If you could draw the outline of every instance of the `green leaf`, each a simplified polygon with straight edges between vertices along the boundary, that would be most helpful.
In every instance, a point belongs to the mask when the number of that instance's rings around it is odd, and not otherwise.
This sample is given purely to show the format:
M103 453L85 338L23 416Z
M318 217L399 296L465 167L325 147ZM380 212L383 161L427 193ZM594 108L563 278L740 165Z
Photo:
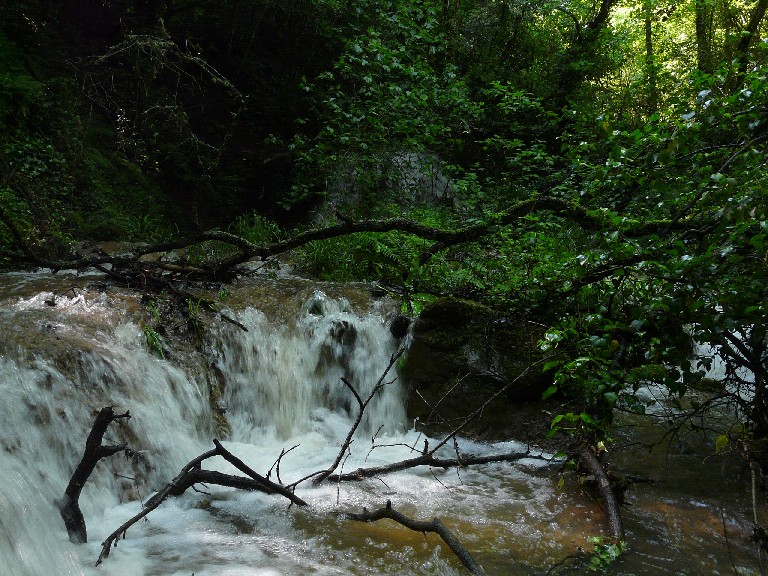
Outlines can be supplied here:
M590 416L584 412L582 412L579 416L582 422L592 425L597 425L597 422Z
M545 400L554 394L558 391L558 387L553 385L549 387L542 393L542 400Z
M727 435L724 434L717 437L715 443L715 451L718 453L722 451L728 444L729 440Z
M544 365L543 370L543 372L546 372L560 365L562 361L558 360L551 360L553 361L549 361Z
M612 407L616 405L618 399L618 395L614 392L605 392L604 397L610 407Z

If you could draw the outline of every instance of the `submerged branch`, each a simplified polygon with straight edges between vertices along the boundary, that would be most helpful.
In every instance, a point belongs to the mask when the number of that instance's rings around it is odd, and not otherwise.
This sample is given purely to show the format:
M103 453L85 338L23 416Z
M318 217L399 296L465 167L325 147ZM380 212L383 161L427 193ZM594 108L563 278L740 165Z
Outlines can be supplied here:
M612 536L619 542L624 541L624 533L619 504L610 482L601 464L596 457L588 447L584 446L579 450L578 455L580 461L596 479L598 489L603 500L605 511L608 521L609 530Z
M390 500L386 502L386 507L371 511L364 508L362 513L348 513L344 516L353 520L364 522L373 522L383 519L390 519L414 531L424 533L431 532L440 536L471 574L478 576L486 576L485 571L478 565L469 552L445 525L436 516L431 522L415 520L393 509Z

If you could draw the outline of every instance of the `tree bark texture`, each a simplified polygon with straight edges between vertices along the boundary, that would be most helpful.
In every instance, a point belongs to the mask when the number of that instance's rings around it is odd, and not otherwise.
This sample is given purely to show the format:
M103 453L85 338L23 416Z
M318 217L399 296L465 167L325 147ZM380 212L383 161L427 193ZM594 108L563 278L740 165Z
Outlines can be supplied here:
M70 541L74 543L87 543L87 529L85 520L79 505L79 498L83 487L92 473L99 460L105 457L110 456L126 449L127 445L102 445L103 437L110 423L118 418L130 418L129 412L122 414L115 414L112 407L104 407L98 414L87 439L85 451L65 490L64 497L57 502L61 516L65 524Z
M712 73L712 65L711 44L712 24L713 20L711 4L710 0L695 0L695 30L697 50L697 67L701 72Z

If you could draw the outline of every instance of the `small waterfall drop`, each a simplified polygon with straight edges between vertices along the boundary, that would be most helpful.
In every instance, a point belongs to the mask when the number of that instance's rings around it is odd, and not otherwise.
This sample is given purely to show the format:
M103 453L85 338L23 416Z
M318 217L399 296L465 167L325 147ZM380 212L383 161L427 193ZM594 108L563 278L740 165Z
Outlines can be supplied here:
M315 446L339 446L358 411L357 403L340 378L345 377L364 399L385 370L397 344L386 329L381 313L356 313L345 297L330 297L321 291L294 294L266 313L257 308L258 302L229 312L249 328L247 332L223 322L215 323L209 340L212 359L204 356L160 358L147 349L137 295L74 289L69 296L57 296L51 291L36 292L17 275L14 286L25 295L5 300L0 309L0 395L0 465L6 485L0 493L0 574L19 576L79 575L89 573L98 542L130 514L114 512L143 500L175 476L184 464L211 447L216 428L209 389L221 382L233 443L257 458L259 450L247 443L262 443L266 460L274 457L278 443L302 436ZM82 455L86 439L99 408L111 405L119 412L130 411L132 419L111 424L104 442L129 445L132 451L100 461L79 499L89 527L89 544L79 548L69 543L55 505ZM402 389L393 367L379 397L370 406L360 434L402 431L405 420ZM167 573L148 569L144 552L136 552L133 568L124 567L120 574Z
M144 521L134 524L102 566L94 567L103 539L141 509L142 502L176 476L185 463L212 448L212 439L223 430L219 413L224 410L231 433L224 445L255 470L286 485L332 464L358 412L356 398L340 378L345 378L365 400L399 346L384 321L395 305L371 299L364 286L338 286L293 279L251 278L225 295L226 315L248 328L246 332L226 321L213 320L202 341L182 342L169 337L163 358L149 350L145 328L150 320L138 294L86 283L98 278L43 274L0 275L0 463L4 484L0 494L0 576L373 576L457 576L465 572L454 556L435 541L386 522L367 524L341 520L339 513L377 507L391 500L395 508L420 520L440 516L490 574L543 572L586 543L585 536L600 534L604 524L600 508L577 490L557 488L557 475L536 460L453 469L416 467L363 482L300 484L296 494L310 503L308 509L287 508L284 498L209 485L167 500ZM721 525L721 499L695 501L648 486L632 500L643 505L627 510L632 549L623 573L639 575L713 572L712 547ZM340 465L343 472L400 462L419 454L426 438L407 426L403 387L393 366ZM104 443L129 445L132 450L100 461L85 486L80 501L88 527L88 544L70 544L56 505L80 459L97 410L110 405L133 418L111 423ZM736 546L749 530L749 515L729 518L730 546L718 548L717 570L730 571L734 549L746 567L749 551ZM454 446L444 448L438 456L519 452L527 447L515 440L491 445L458 437ZM681 550L673 562L659 567L657 542L670 542L664 551ZM230 464L219 458L206 461L205 468L235 474ZM667 515L686 530L665 529ZM702 485L702 474L695 471L693 485Z
M300 306L298 316L289 322L269 320L262 311L250 308L238 314L238 319L249 329L247 333L228 325L219 331L220 344L217 364L226 383L223 398L236 441L253 442L271 435L283 440L295 435L313 430L334 441L342 440L359 409L353 394L342 382L343 377L355 388L362 399L366 398L386 370L397 345L379 316L353 314L346 299L332 299L322 292L317 291ZM386 432L402 431L405 421L402 387L393 368L387 376L387 383L366 410L363 428L365 435L374 432L380 427Z
M4 334L0 364L0 423L0 468L13 488L4 490L0 503L0 574L81 574L80 561L61 528L55 501L60 498L84 450L86 439L98 409L109 404L132 413L130 425L113 424L105 439L112 444L128 443L134 451L101 461L83 491L80 502L86 518L100 517L108 507L145 497L152 487L169 479L185 463L199 452L202 438L209 436L213 426L203 383L174 366L151 355L143 346L141 329L128 318L128 313L102 295L59 297L52 307L53 293L43 293L28 299L22 299L0 311L0 330Z

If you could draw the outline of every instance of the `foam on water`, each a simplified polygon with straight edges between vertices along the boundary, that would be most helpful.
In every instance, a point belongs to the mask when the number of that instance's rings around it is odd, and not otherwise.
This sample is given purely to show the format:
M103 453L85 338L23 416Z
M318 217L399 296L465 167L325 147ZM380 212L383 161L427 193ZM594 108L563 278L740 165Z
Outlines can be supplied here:
M440 516L491 574L508 573L516 560L539 567L552 565L605 529L601 511L587 496L557 488L556 476L535 473L541 459L450 470L414 468L363 482L300 484L296 493L311 505L305 509L287 505L285 498L212 486L169 499L131 529L102 565L94 568L102 539L141 509L141 502L177 475L183 464L211 448L215 428L210 387L223 382L222 403L233 434L224 445L255 470L287 484L326 468L336 457L357 413L357 403L343 376L365 400L398 350L379 310L354 308L347 299L305 290L293 283L294 299L274 297L266 312L253 301L226 312L248 328L247 333L223 321L215 325L204 353L163 360L147 351L137 297L84 291L54 298L51 289L0 305L0 463L5 487L0 492L0 575L27 576L231 576L460 575L464 569L435 536L423 537L389 521L366 524L343 520L343 513L378 508L390 500L395 508L420 520ZM394 368L367 411L361 427L342 462L342 471L391 463L418 455L426 438L409 427L405 415L405 389ZM134 417L111 424L104 442L129 444L135 452L102 460L84 488L80 502L88 524L89 543L71 545L55 505L79 460L97 410L110 404ZM458 439L459 452L481 454L524 451L525 446L514 441L490 445ZM235 474L234 468L220 457L205 462L205 467ZM438 456L454 457L453 447L445 447ZM248 302L247 294L237 294L238 302Z
M211 447L214 426L209 403L207 365L188 361L183 367L154 356L146 348L143 333L125 304L103 294L81 292L55 297L51 290L7 303L0 313L0 329L8 335L0 362L0 422L0 462L7 488L0 494L0 574L32 575L109 573L140 576L154 574L297 574L309 570L319 574L339 574L342 558L317 560L317 551L325 546L327 556L337 555L325 542L327 537L297 529L282 499L213 487L209 497L192 492L168 502L133 529L100 569L92 568L101 539L140 509L140 502L176 475L185 463ZM396 347L380 316L354 314L344 299L332 299L319 292L304 302L294 322L271 320L254 308L233 312L250 330L220 328L214 347L217 367L226 385L224 398L234 433L230 448L257 470L269 470L283 448L300 445L280 462L284 483L326 467L334 458L358 408L340 379L343 375L364 399L385 369ZM129 444L135 451L101 461L83 490L80 502L88 524L90 542L80 547L70 544L54 503L60 497L80 457L96 411L106 405L131 412L132 420L112 423L104 441ZM379 442L404 431L403 392L394 372L370 407L361 431L368 435L377 430ZM365 489L345 491L345 500L336 502L336 488L301 488L298 493L320 502L319 510L364 502ZM224 460L209 463L223 471L235 472ZM365 457L356 453L348 465L364 465Z

